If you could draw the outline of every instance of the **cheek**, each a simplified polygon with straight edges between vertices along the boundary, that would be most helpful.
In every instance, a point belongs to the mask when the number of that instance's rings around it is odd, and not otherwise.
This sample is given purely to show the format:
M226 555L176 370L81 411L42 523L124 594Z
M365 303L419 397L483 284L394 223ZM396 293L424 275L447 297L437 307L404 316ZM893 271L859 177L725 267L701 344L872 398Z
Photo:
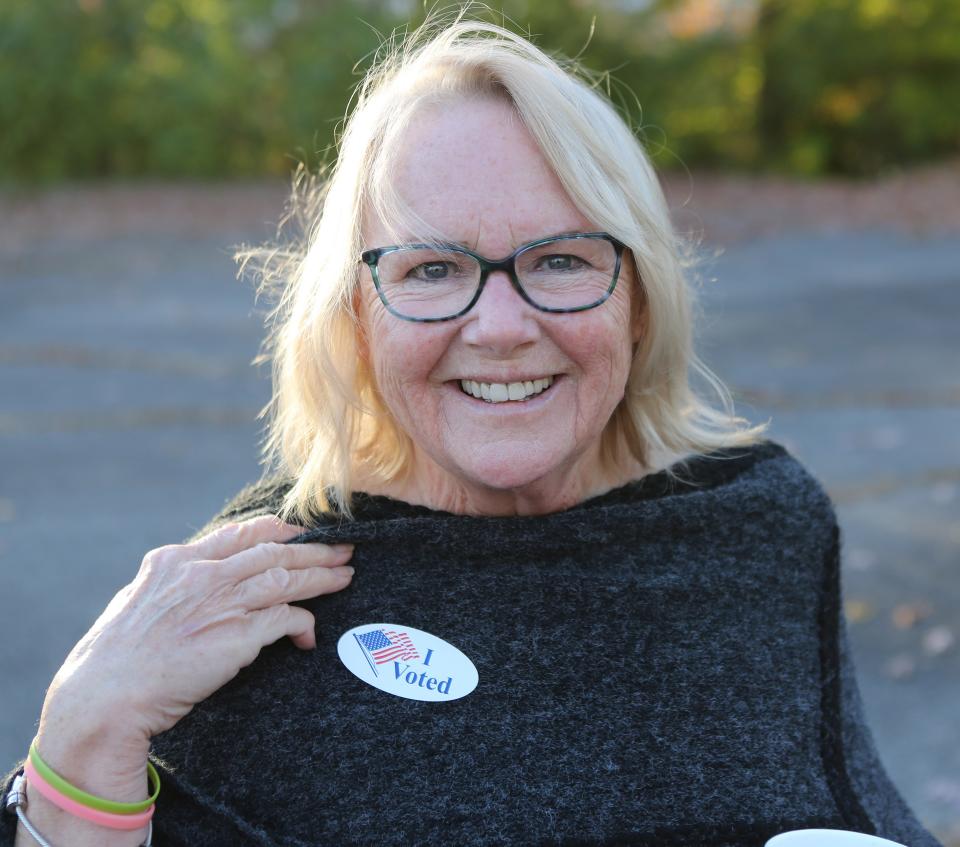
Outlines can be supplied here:
M630 333L629 301L625 299L616 300L612 299L598 308L594 319L582 320L571 327L570 343L572 356L579 362L589 384L599 391L620 390L629 370L632 353L632 339Z
M396 418L405 419L410 417L409 412L422 407L426 393L439 385L431 380L431 376L447 347L446 333L434 332L431 327L401 321L381 309L374 310L367 325L370 341L370 352L374 376L381 395Z
M603 430L622 398L631 363L632 345L628 327L629 323L628 305L609 301L600 308L613 307L597 321L583 322L568 337L570 355L578 364L579 376L575 400L574 435L578 438L594 438Z
M635 340L636 318L633 312L631 298L625 289L621 296L611 298L614 302L609 305L613 307L610 312L610 324L608 329L612 352L612 357L618 370L617 379L625 379L630 368ZM618 290L615 294L621 294Z

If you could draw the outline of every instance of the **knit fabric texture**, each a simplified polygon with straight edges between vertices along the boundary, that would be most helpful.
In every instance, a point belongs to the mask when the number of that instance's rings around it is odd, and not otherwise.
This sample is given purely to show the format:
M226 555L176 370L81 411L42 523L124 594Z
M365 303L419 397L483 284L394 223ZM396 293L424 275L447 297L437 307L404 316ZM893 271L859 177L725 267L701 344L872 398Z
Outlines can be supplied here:
M691 457L673 467L681 481L661 471L560 512L538 517L477 517L456 515L379 496L357 495L353 522L320 515L294 543L354 541L354 581L343 591L298 603L316 614L317 650L303 652L284 637L170 730L154 738L151 757L163 780L154 821L154 844L302 847L309 845L638 845L642 847L759 847L779 832L807 828L843 829L878 835L912 847L937 847L888 779L865 724L842 614L840 577L841 539L833 504L817 480L780 443L768 442ZM469 695L444 703L397 697L363 682L339 661L336 641L353 627L385 620L424 630L458 647L477 667L480 683ZM193 538L227 522L275 512L290 482L278 479L245 488ZM0 844L12 845L16 819L4 814Z

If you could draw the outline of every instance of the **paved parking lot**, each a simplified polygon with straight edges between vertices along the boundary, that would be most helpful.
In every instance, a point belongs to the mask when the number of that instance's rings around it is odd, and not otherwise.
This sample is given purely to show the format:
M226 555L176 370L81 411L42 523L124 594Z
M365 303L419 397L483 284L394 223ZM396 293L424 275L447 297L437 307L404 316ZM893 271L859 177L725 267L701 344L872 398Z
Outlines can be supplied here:
M248 364L258 352L265 304L255 304L250 284L235 281L230 245L268 237L283 189L203 186L182 190L71 189L37 203L8 199L0 203L0 468L0 619L5 621L0 670L10 689L0 714L0 772L22 757L33 734L46 686L64 657L121 585L130 581L147 549L185 539L245 483L257 477L258 413L269 399L269 370ZM752 420L772 419L770 435L785 444L824 482L838 506L843 534L845 602L868 717L892 777L925 823L946 842L960 845L960 335L960 241L955 234L913 233L873 220L855 230L800 223L771 231L710 240L701 247L701 357L733 389L738 413Z

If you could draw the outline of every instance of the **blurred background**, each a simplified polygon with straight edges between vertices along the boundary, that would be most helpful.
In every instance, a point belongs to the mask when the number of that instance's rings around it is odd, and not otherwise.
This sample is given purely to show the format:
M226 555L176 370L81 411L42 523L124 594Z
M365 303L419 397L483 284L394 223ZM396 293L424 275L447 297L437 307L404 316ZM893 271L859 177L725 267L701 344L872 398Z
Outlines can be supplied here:
M925 824L947 845L960 845L960 270L960 4L954 0L518 0L475 12L525 33L547 51L578 57L635 128L660 172L678 230L690 239L703 263L695 277L700 355L732 389L739 415L771 422L770 437L782 442L824 483L837 506L842 528L845 607L869 721L889 773ZM297 163L314 170L331 161L351 92L386 34L424 19L422 4L394 0L2 0L0 11L0 618L5 624L0 673L11 687L0 713L0 772L14 765L26 752L49 681L68 652L152 547L184 540L244 484L259 477L260 412L270 397L269 367L255 364L268 304L255 301L250 282L236 280L235 246L273 239Z
M424 18L421 4L402 0L59 0L6 0L0 9L0 176L7 181L132 177L229 178L287 174L292 154L311 162L332 141L352 88L384 33ZM495 6L549 49L580 57L589 68L610 74L610 93L643 131L657 165L776 171L797 175L879 176L912 164L956 154L960 127L960 3L946 0L519 0Z

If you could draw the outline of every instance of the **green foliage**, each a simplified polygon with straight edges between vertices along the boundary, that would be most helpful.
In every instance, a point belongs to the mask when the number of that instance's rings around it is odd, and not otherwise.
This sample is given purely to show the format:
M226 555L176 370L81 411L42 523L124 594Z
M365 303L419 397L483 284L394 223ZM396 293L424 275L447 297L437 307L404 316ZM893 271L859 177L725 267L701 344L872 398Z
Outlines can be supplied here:
M385 20L374 8L367 14L347 3L299 3L294 0L86 0L49 3L8 0L0 12L0 174L33 180L81 177L145 175L203 177L287 172L294 156L311 162L332 140L334 123L343 113L356 78L353 69L358 59L375 48L380 40L371 27Z
M298 158L314 167L332 143L355 84L383 36L402 23L417 24L425 11L412 0L311 0L8 0L0 6L0 180L35 181L113 176L221 177L287 173ZM658 165L772 169L801 174L874 174L901 164L954 154L960 142L960 3L954 0L659 0L647 4L575 0L502 0L503 17L485 15L528 34L547 51L578 57L588 69L612 72L599 81L637 129ZM724 9L742 13L734 23Z
M845 2L834 0L765 0L757 37L764 60L764 88L758 106L758 123L766 160L793 171L872 174L895 165L952 153L960 147L960 20L960 4L953 0L864 0Z

